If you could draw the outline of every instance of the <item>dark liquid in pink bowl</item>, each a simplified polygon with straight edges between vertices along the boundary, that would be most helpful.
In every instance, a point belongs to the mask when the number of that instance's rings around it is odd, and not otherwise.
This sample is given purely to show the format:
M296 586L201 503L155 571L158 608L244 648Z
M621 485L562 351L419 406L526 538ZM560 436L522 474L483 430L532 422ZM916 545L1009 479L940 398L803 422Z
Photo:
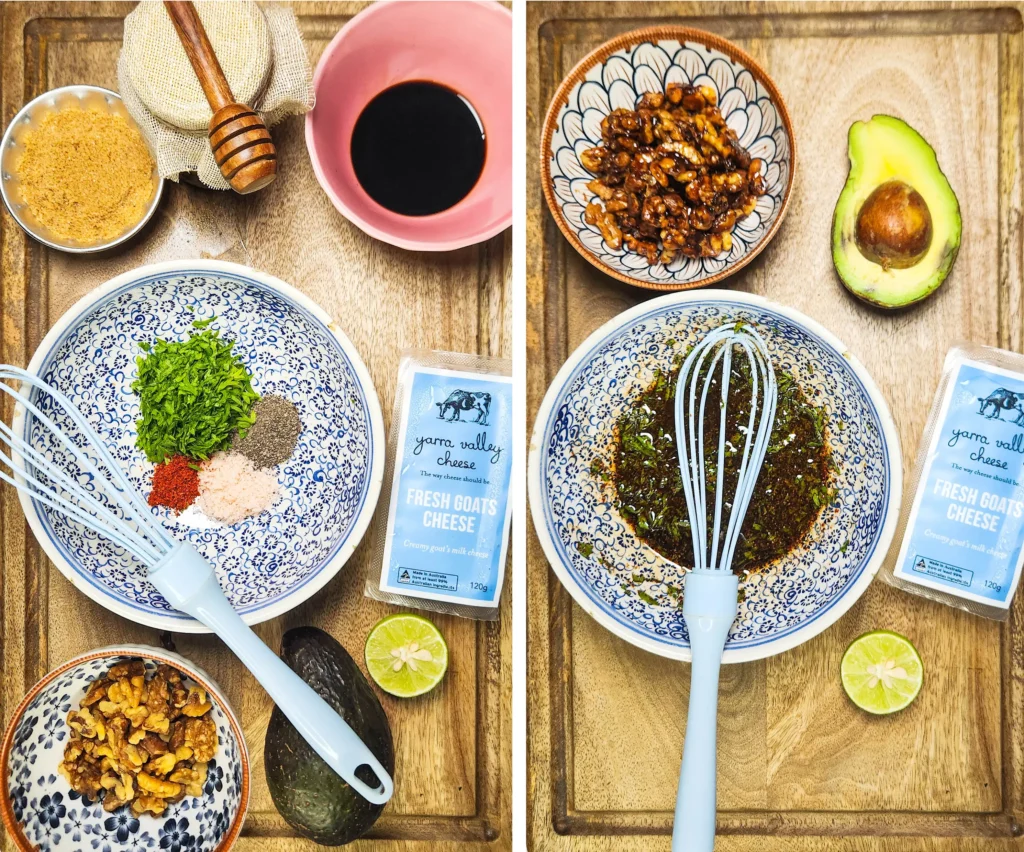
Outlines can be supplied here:
M451 208L470 193L482 173L486 154L485 132L478 114L466 98L448 87L430 81L407 81L390 87L375 96L363 109L354 126L351 143L351 156L355 174L364 191L375 201L392 212L412 216L431 215Z

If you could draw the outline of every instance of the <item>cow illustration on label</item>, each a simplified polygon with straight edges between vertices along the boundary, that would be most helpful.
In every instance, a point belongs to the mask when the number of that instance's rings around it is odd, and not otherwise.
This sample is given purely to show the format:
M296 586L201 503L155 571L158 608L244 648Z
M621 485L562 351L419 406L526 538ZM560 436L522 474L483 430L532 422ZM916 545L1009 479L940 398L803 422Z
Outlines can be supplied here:
M491 402L491 394L486 392L475 392L460 390L455 390L442 402L435 403L439 409L438 419L446 420L448 422L462 422L461 412L477 412L474 420L465 422L486 426ZM450 409L451 417L447 416Z
M1024 394L1004 388L998 388L986 397L977 397L980 404L979 414L984 416L988 419L1002 419L1002 411L1013 411L1017 413L1013 421L1015 425L1024 426ZM986 413L991 406L992 414Z

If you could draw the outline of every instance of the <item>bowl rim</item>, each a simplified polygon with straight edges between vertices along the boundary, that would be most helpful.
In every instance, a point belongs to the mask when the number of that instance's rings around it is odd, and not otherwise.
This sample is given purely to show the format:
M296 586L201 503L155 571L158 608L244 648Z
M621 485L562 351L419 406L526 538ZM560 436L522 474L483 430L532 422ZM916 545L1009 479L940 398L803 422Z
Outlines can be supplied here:
M662 292L679 292L714 285L742 270L757 257L775 236L785 217L792 197L797 167L797 148L792 122L786 103L773 80L758 61L734 43L709 31L685 26L661 25L636 29L619 35L596 48L579 61L563 80L553 96L542 125L539 159L542 190L552 218L565 238L581 256L602 272L622 282L644 289ZM588 250L566 223L555 198L550 166L551 142L562 106L567 105L570 91L585 79L587 73L595 64L602 64L613 54L622 49L647 42L654 44L661 40L671 40L696 42L723 53L733 61L742 65L767 89L789 140L790 160L789 175L778 216L768 230L738 261L707 277L686 283L655 283L634 278L608 265Z
M318 183L338 212L369 236L396 247L416 251L451 251L484 242L500 234L512 225L514 201L510 197L507 211L489 226L473 235L444 240L427 240L398 237L369 223L346 205L330 185L318 153L313 126L314 107L305 116L304 131L305 145ZM383 0L367 7L356 14L340 29L321 54L313 74L312 83L315 96L325 71L327 61L358 28L373 16L390 13L393 7L416 5L416 0ZM449 0L449 2L467 3L508 20L511 28L512 12L494 0ZM445 210L428 216L408 217L428 221L449 211Z
M166 181L157 171L157 186L150 204L140 221L126 232L110 241L92 246L68 246L53 241L40 234L21 218L8 194L5 181L0 178L0 197L11 216L24 232L33 239L48 247L71 254L90 254L109 250L129 241L147 225L158 209ZM84 92L93 92L103 94L108 100L112 98L123 103L120 94L104 87L88 84L71 84L46 91L27 102L8 124L0 141L0 152L7 148L15 127L39 102L65 93L78 94ZM157 156L152 145L133 117L129 116L139 131L154 161L154 169L157 170Z
M545 432L556 401L576 368L613 333L627 326L635 319L669 306L706 301L738 302L778 314L821 339L842 355L864 387L880 423L890 469L885 515L874 548L859 576L827 610L784 636L750 647L725 649L723 663L749 662L777 655L800 645L821 633L841 618L862 595L887 557L899 519L902 496L902 453L897 429L886 400L868 371L841 340L814 320L798 311L761 296L740 291L714 289L695 292L677 292L643 302L609 320L587 337L567 359L551 382L538 409L529 445L528 472L528 496L533 527L548 562L560 582L580 607L603 627L627 642L659 656L689 662L691 658L691 648L671 645L642 634L611 617L593 601L583 586L564 564L545 521L541 475Z
M0 748L0 816L9 835L21 852L36 852L36 847L29 843L13 813L8 777L8 766L16 729L31 701L56 678L80 664L105 657L143 657L164 663L178 669L215 697L228 720L239 747L242 771L239 807L228 831L213 852L226 852L236 843L247 814L250 794L250 762L248 748L241 723L230 703L216 682L201 668L177 653L139 644L108 646L84 652L68 660L42 677L28 692L16 708L6 728Z
M378 502L383 480L385 445L383 417L375 386L357 349L326 311L302 292L274 276L243 265L224 261L195 259L162 261L133 269L116 276L83 296L66 311L47 333L36 349L27 367L29 373L37 375L66 331L113 291L153 277L191 272L224 274L245 281L253 281L288 300L317 320L333 338L351 365L357 382L361 386L370 423L370 462L367 486L362 506L352 523L348 536L314 576L290 593L273 602L241 615L247 625L258 624L288 612L318 593L345 565L367 532ZM163 614L130 605L88 581L68 561L51 539L34 508L34 499L18 488L20 504L35 538L49 558L78 591L110 611L135 623L179 633L211 633L210 629L195 619ZM20 435L24 428L24 412L16 408L11 430Z

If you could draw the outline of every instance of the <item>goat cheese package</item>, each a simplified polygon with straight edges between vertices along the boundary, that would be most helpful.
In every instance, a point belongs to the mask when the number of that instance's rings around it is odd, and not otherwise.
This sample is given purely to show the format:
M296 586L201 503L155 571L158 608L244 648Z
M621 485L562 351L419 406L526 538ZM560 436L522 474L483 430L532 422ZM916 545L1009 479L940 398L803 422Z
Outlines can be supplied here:
M901 519L902 542L897 560L882 574L889 582L903 589L992 618L1006 619L1024 564L1024 355L965 343L948 352L941 382L922 440L914 476L913 500Z
M366 594L388 602L477 618L496 618L507 558L511 504L509 498L512 464L512 383L510 362L480 356L438 352L410 352L402 356L383 487L389 499L387 522L377 540L381 574L367 582Z

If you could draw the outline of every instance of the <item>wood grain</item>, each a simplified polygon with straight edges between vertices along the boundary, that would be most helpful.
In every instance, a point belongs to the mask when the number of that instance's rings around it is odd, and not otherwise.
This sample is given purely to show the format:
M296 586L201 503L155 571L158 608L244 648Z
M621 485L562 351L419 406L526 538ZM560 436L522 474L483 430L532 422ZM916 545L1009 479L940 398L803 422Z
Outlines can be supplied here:
M274 127L281 168L280 178L254 197L169 183L160 211L145 232L119 252L78 258L50 251L27 239L5 211L0 221L0 349L4 361L24 365L45 332L76 300L110 277L145 263L176 258L215 257L245 263L290 282L323 306L362 354L389 419L400 350L415 346L511 356L511 245L509 232L478 246L442 254L404 252L369 238L338 214L316 182L304 145L303 119L296 116ZM355 848L384 852L510 849L510 596L505 590L500 621L490 624L446 617L436 619L452 650L446 681L429 696L407 702L380 695L396 738L396 795L378 824ZM156 631L129 623L87 600L43 557L30 534L12 488L0 491L0 613L3 669L0 716L4 724L26 690L47 671L80 651L117 642L161 643ZM134 4L105 3L4 3L0 9L0 117L6 125L25 99L54 86L80 81L114 88L123 17ZM254 680L213 636L174 636L177 650L206 669L223 687L242 718L252 758L253 794L239 852L298 852L320 848L297 838L273 808L262 772L262 746L272 704ZM366 539L339 575L317 596L287 615L255 628L273 648L292 625L314 624L329 631L357 657L370 627L390 609L363 596L370 541L385 513L379 511ZM335 33L364 3L295 3L299 22L313 62Z
M908 477L945 351L960 339L1021 349L1021 94L1022 18L1019 4L717 3L533 3L528 4L528 396L531 421L553 374L590 331L647 296L592 269L561 237L540 197L537 141L550 97L564 76L583 55L618 33L662 22L701 27L736 41L766 68L787 100L801 156L788 220L764 254L725 286L761 294L802 311L834 331L865 364L889 401L899 430ZM1024 601L1018 601L1006 626L908 596L876 581L850 613L822 635L783 656L724 669L719 713L719 850L856 850L1010 850L1022 832ZM657 658L618 640L583 614L559 585L532 533L528 548L529 844L534 851L667 850L688 697L689 667ZM931 142L962 206L965 234L956 268L936 295L915 308L892 314L870 309L846 294L833 271L830 254L830 216L847 174L846 133L851 122L881 112L902 116ZM902 631L916 642L926 663L926 685L915 705L895 717L875 719L854 709L842 693L837 671L844 647L862 631L883 627Z

